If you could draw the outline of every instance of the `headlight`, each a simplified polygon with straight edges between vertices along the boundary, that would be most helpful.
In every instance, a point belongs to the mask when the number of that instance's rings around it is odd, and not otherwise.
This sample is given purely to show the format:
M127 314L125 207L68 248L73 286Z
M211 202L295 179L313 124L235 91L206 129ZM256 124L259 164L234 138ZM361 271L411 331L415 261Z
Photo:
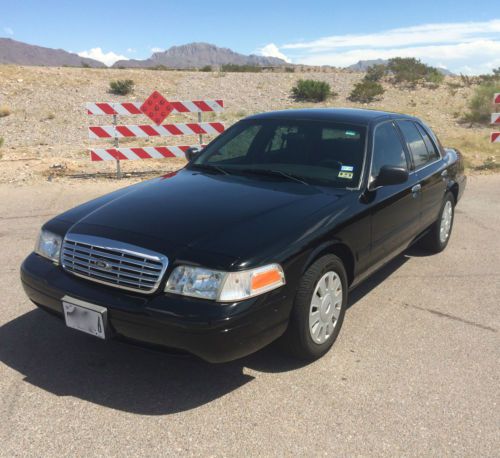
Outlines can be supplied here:
M62 237L51 232L45 230L41 230L35 247L35 252L40 255L57 263L59 263L60 252L62 243Z
M168 279L165 291L172 293L224 302L238 301L268 292L285 284L285 278L281 266L277 264L272 264L259 268L237 272L224 272L189 266L177 266Z

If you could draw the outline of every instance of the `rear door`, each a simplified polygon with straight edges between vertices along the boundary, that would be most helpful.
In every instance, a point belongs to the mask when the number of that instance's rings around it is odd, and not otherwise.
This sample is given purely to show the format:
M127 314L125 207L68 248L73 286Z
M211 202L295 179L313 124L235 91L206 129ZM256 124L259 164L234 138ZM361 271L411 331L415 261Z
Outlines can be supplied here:
M400 120L397 123L407 144L412 160L414 170L412 174L415 175L421 193L420 208L420 221L419 226L420 232L429 226L437 219L441 206L446 188L446 174L437 145L427 131L420 123L410 120Z
M371 266L375 268L398 252L405 248L418 232L420 205L420 195L411 189L417 184L417 177L411 173L409 180L404 184L379 187L369 193L373 201L371 211L372 216L371 251ZM410 163L400 134L393 121L386 121L376 126L374 131L372 160L370 178L370 182L374 182L382 166L386 165L402 167L408 170Z

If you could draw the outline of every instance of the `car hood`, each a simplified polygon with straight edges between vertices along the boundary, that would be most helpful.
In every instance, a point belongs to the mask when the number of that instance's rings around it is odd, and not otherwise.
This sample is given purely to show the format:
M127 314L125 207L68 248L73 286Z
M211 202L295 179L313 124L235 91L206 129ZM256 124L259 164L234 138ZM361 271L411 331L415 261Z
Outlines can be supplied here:
M178 257L189 257L189 252L198 251L223 254L234 260L243 258L267 244L286 240L291 233L310 224L311 215L338 199L338 195L312 186L272 178L204 173L187 169L132 186L95 200L62 214L59 219L72 223L70 232L99 236L134 244L163 253L170 257L174 254Z

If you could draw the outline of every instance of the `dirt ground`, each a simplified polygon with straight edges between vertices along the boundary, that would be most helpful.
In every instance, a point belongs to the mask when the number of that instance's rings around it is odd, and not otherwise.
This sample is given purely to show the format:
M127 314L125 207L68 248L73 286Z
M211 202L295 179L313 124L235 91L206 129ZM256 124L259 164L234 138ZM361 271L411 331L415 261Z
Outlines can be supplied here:
M62 323L34 307L24 295L19 279L19 265L32 249L40 224L61 211L132 181L60 181L0 184L0 245L3 257L0 273L2 288L0 303L0 456L152 456L161 455L246 456L325 455L348 456L497 456L500 449L500 338L500 237L500 175L471 176L464 198L458 205L452 238L446 251L433 257L414 248L398 258L353 292L340 337L328 355L312 364L301 366L283 356L274 345L240 361L221 365L210 365L191 358L180 358L111 342L107 343L65 328Z
M473 92L473 88L464 86L459 77L447 77L445 82L437 88L421 87L414 89L403 88L384 82L385 93L380 101L367 104L355 104L347 98L355 83L364 75L339 69L325 72L287 73L235 73L171 71L158 71L139 69L96 69L27 67L0 65L0 108L7 116L0 117L0 137L4 140L0 150L0 183L35 183L62 176L89 175L115 171L115 162L90 162L88 148L107 145L95 141L89 142L87 132L88 125L111 124L110 116L88 116L84 108L85 102L110 101L142 101L154 90L158 90L170 100L224 99L226 110L221 114L203 115L206 121L222 121L228 126L241 118L254 113L279 109L310 107L356 107L380 109L418 115L436 131L444 145L458 148L463 152L470 167L480 167L494 159L500 164L500 148L489 143L490 128L464 125L458 122L467 108L467 103ZM328 82L338 95L320 104L295 103L289 95L298 79L311 78ZM159 160L123 161L122 166L125 173L146 172L158 173L177 169L183 160ZM142 146L184 144L194 144L198 140L193 137L175 137L146 141L139 139L126 141L123 146ZM131 96L116 96L108 93L109 81L117 79L132 79L137 87ZM140 116L118 118L120 122L126 124L149 123L147 118ZM195 114L169 116L168 122L195 121Z

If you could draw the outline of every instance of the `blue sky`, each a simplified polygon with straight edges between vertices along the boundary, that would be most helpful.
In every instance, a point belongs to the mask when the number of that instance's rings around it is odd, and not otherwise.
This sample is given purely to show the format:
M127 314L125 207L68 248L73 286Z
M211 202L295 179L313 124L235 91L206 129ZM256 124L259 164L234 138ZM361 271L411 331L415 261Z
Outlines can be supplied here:
M0 36L49 47L64 49L101 60L108 64L119 58L145 58L150 56L153 50L162 50L171 46L196 41L205 41L246 54L253 53L282 56L294 63L345 66L358 60L399 55L417 57L428 63L468 74L489 72L493 68L500 66L500 10L495 17L493 6L478 7L485 2L434 0L421 0L416 2L392 1L293 1L215 1L108 1L0 0Z

